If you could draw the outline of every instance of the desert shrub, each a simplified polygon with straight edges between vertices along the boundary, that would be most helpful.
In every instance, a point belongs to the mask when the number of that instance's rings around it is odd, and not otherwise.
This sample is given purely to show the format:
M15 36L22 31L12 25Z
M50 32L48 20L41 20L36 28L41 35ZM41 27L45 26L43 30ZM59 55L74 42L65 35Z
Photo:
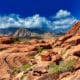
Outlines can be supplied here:
M43 47L37 47L38 54L39 52L40 54L43 50Z
M50 74L54 74L59 73L59 71L58 64L57 66L54 62L53 64L50 64L48 70L49 75Z
M30 68L32 66L30 64L26 64L24 65L19 69L22 71L24 71Z
M20 80L24 80L25 77L27 77L27 75L23 74L20 79Z
M79 56L78 61L80 61L80 57Z
M12 43L15 44L22 42L19 40L17 40Z
M61 72L65 72L74 70L74 66L75 60L70 60L64 63L64 61L63 63L62 61L59 65L59 71Z
M28 39L26 38L19 38L19 39L13 42L13 44L25 42L25 41L28 42Z
M28 55L29 59L35 59L35 56L33 55L29 56Z
M12 73L14 74L22 72L21 71L21 70L17 68L13 68L13 72Z
M53 46L55 45L52 45L52 49L56 48L60 48L62 46L57 45Z
M20 73L22 71L24 71L30 68L32 65L28 64L23 65L22 67L18 68L13 68L13 74Z
M71 71L75 69L74 66L75 60L70 60L66 62L64 62L66 63L62 62L58 65L54 63L50 64L48 69L48 73L51 74L56 74L64 72Z
M66 49L65 51L61 51L60 55L63 56L65 53L66 55Z

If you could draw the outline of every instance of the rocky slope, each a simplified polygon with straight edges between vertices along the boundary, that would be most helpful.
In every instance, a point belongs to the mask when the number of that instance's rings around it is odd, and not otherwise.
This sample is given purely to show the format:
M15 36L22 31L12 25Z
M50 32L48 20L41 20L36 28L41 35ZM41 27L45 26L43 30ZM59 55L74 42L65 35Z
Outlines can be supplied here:
M65 34L69 29L61 29L63 28L57 29L52 31L47 29L48 28L44 28L44 29L39 27L33 28L25 28L21 27L21 28L14 26L15 27L4 28L0 28L0 35L4 35L5 36L10 35L14 35L16 32L19 37L18 32L21 34L19 35L24 34L28 35L26 33L32 33L32 34L36 33L35 37L37 35L38 36L40 34L48 33L48 32L52 34L54 36L61 36ZM26 32L24 33L23 32L24 30ZM21 32L22 33L20 33L20 32ZM22 37L23 37L24 36L22 36ZM25 37L26 37L26 36L25 35ZM21 37L21 36L20 36L20 37Z
M24 28L21 28L17 30L12 34L8 36L20 37L22 38L26 37L30 37L31 36L31 32Z
M18 38L12 37L0 37L0 80L80 80L80 22L79 22L72 26L71 30L66 33L65 35L58 38L45 39L43 40L34 39L27 41L28 40L22 41L21 42Z
M39 39L44 38L50 38L54 36L50 33L49 32L41 34L36 33L32 32L25 28L21 28L14 30L12 28L13 32L8 32L5 34L0 33L0 36L7 36L12 37L25 38L35 38ZM2 31L1 30L1 32L2 32Z

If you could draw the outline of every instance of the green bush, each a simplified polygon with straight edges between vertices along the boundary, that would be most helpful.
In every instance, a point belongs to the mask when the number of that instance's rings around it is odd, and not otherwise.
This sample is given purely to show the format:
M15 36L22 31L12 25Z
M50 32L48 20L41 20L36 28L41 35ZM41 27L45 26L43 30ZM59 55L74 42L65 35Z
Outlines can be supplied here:
M70 71L74 70L74 66L75 60L70 60L65 63L63 62L59 64L59 71L62 72Z
M48 73L51 74L55 74L59 72L58 64L57 66L54 62L53 64L50 64L48 69Z
M14 74L22 72L21 71L21 70L17 68L13 68L13 72L12 73Z
M63 56L65 53L66 55L66 49L65 51L61 51L60 55Z
M28 55L29 59L35 59L35 56L33 55L29 56Z
M30 68L32 66L30 64L26 64L24 65L19 69L22 71L24 71Z
M13 68L13 74L20 73L22 71L24 71L30 68L32 65L28 64L23 65L22 67L18 68Z
M56 74L64 72L71 71L75 69L74 66L75 60L70 60L66 62L67 63L62 62L58 65L54 63L49 65L48 72L50 74Z
M22 42L19 40L17 40L12 43L15 44Z
M39 52L40 54L43 50L43 47L37 47L38 54Z
M20 80L24 80L24 78L28 75L23 74L20 79Z

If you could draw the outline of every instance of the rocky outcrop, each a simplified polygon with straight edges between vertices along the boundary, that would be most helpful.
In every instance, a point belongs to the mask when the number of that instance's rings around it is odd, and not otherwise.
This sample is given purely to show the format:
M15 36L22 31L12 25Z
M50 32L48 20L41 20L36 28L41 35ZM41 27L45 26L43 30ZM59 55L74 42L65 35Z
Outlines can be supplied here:
M13 43L19 39L15 37L0 37L0 44L9 44Z
M80 80L80 70L79 70L75 72L70 75L69 75L62 79L60 80Z
M19 29L14 33L9 36L11 36L24 38L26 37L30 37L31 36L31 32L24 28L21 28Z
M1 36L8 36L21 38L32 38L43 39L41 38L45 39L53 37L53 35L49 32L47 33L46 31L44 34L40 34L33 32L32 32L25 28L20 28L16 30L11 33L5 34L1 34Z
M71 33L74 37L74 35L79 35L80 37L80 21L78 22L72 26L71 30L67 32L66 36L68 33L70 35Z
M44 39L36 39L19 41L18 38L12 37L0 37L0 80L80 80L80 34L80 22L78 22L78 23L72 26L71 30L66 33L65 35L58 38ZM23 37L27 36L26 31L27 30L23 30L23 32L21 28L19 32L18 30L16 34L17 36L18 37L22 37L20 36L24 35ZM19 33L20 35L17 34Z

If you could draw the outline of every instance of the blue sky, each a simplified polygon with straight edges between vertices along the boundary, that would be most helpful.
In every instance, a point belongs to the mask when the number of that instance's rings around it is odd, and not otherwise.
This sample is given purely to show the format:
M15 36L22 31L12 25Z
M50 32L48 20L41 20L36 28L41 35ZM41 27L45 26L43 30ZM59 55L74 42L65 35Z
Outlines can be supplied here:
M80 1L80 0L0 0L0 13L3 14L8 14L12 13L21 14L23 16L31 16L35 14L40 14L42 16L49 16L47 17L54 15L58 10L62 9L70 11L72 14L72 15L77 16L79 15L77 14L80 14L79 8L80 10L80 3L79 5Z
M46 28L50 30L53 30L61 28L63 29L68 28L74 23L78 21L80 17L79 18L80 14L80 9L79 11L80 7L80 0L0 0L0 28L15 27L13 26L18 27L34 28L36 27L45 28Z

